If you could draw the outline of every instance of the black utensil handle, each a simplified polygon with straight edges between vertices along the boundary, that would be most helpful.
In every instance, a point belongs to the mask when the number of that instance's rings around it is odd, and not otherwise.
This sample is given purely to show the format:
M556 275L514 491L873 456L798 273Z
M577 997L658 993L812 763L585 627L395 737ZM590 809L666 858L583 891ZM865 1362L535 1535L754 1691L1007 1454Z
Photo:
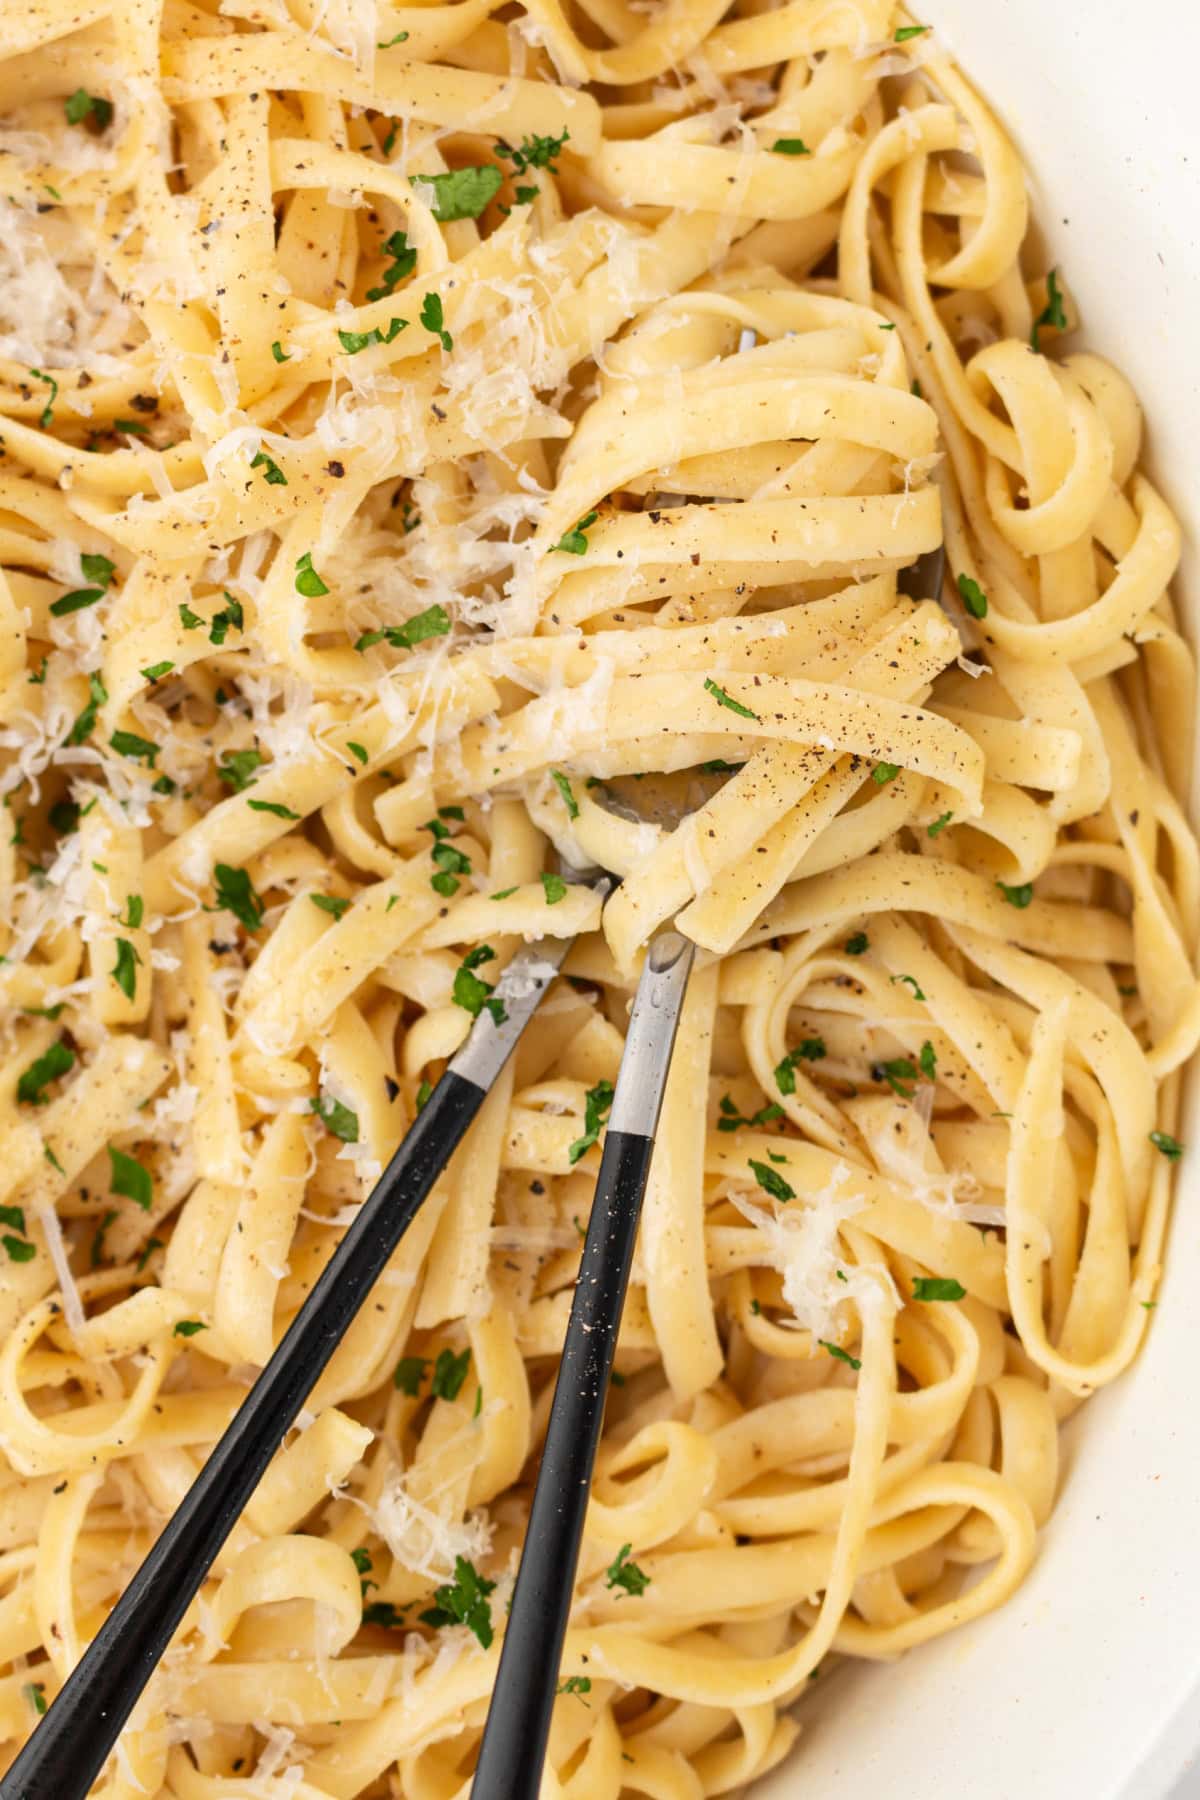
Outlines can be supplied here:
M185 1497L0 1785L2 1800L83 1800L178 1624L290 1426L380 1273L485 1099L487 1090L449 1070L440 1081Z
M472 1800L537 1800L556 1683L618 1331L653 1148L653 1139L610 1131L607 1136L518 1577L472 1791Z
M692 946L672 931L652 942L635 1001L590 1216L519 1572L472 1789L472 1800L537 1800L593 1469L664 1088L692 957Z

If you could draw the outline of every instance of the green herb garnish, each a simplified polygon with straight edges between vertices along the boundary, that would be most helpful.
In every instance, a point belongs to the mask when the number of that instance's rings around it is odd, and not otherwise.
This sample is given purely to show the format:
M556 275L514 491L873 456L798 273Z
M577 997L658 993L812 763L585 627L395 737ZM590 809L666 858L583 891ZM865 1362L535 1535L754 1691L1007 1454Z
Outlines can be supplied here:
M357 1114L340 1102L332 1098L318 1097L310 1100L310 1110L319 1118L331 1135L345 1143L357 1143L359 1139L359 1123Z
M52 1045L20 1075L17 1086L17 1098L19 1103L38 1105L44 1104L47 1097L44 1090L54 1081L67 1073L74 1065L75 1059L74 1054L64 1041L60 1040Z
M588 540L585 534L587 529L596 522L599 513L591 511L578 521L576 525L563 535L557 543L552 546L552 550L577 555L584 555L588 548Z
M748 1164L758 1183L770 1196L782 1202L786 1202L795 1198L795 1191L785 1179L773 1168L768 1164L755 1159L749 1159Z
M640 1596L650 1584L650 1579L637 1564L629 1559L632 1545L628 1543L621 1547L616 1557L605 1571L605 1586L610 1589L619 1588L633 1596Z
M585 1098L584 1133L569 1146L568 1158L571 1165L577 1163L598 1140L601 1129L611 1107L615 1091L612 1083L604 1078L587 1091Z
M474 973L477 968L495 958L495 951L485 943L469 953L455 973L452 994L453 1002L463 1008L473 1017L477 1017L484 1008L488 1010L496 1026L503 1024L507 1016L503 1001L493 997L493 988Z
M1033 883L1010 885L998 880L997 885L1007 903L1022 910L1029 906L1033 898Z
M399 1391L409 1397L417 1397L425 1372L429 1365L429 1359L418 1357L403 1357L397 1364L393 1374L393 1385Z
M954 1278L924 1277L915 1277L913 1281L913 1299L922 1302L955 1302L963 1299L968 1291Z
M986 618L988 611L988 597L975 580L965 574L960 574L957 578L957 589L968 612L977 619Z
M131 1199L140 1209L150 1211L152 1203L152 1179L149 1171L135 1159L110 1145L108 1151L110 1162L110 1190L117 1195Z
M425 295L420 315L420 322L427 331L439 338L444 351L449 352L453 349L453 338L444 325L443 303L440 294L430 292Z
M1068 323L1061 291L1058 284L1057 269L1052 267L1046 278L1047 304L1034 323L1031 335L1031 344L1034 352L1040 352L1039 333L1043 327L1048 327L1061 331L1066 329Z
M447 1347L438 1353L431 1384L431 1395L451 1401L456 1399L465 1380L470 1361L470 1348L464 1349L458 1356Z
M470 166L440 174L410 176L411 184L430 209L438 222L445 223L479 217L502 185L503 173L494 163Z
M249 875L245 869L217 863L214 870L216 901L215 910L228 910L251 932L256 932L261 926L263 918L263 903L254 888Z

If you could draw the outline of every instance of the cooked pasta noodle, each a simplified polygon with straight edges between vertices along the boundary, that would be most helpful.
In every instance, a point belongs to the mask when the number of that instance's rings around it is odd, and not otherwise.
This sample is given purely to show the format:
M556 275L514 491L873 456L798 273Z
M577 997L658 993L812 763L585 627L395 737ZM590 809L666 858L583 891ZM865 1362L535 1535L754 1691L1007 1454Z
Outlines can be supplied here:
M555 1708L544 1796L681 1800L742 1788L789 1753L825 1659L890 1657L1000 1606L1024 1577L1055 1496L1059 1424L1132 1361L1150 1324L1164 1243L1181 1069L1200 1039L1200 861L1181 798L1192 745L1193 667L1170 599L1178 526L1141 468L1141 410L1125 379L1098 355L1061 349L1077 315L1065 276L1030 265L1023 166L997 120L924 27L888 0L584 1L3 0L0 69L0 747L5 751L0 1081L0 1738L11 1761L207 1455L520 942L576 939L558 982L220 1555L96 1789L110 1800L467 1795L520 1545L633 985L647 936L670 919L700 947L668 1087ZM946 593L905 599L897 573L945 542ZM622 878L609 902L559 873L592 862Z

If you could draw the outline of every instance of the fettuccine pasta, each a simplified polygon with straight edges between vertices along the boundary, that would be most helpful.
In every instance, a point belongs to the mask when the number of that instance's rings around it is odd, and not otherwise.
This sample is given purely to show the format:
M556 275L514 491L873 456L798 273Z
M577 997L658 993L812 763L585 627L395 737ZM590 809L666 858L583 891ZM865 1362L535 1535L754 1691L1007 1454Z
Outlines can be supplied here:
M0 1755L11 1762L200 1467L451 1056L523 940L574 939L562 975L279 1452L155 1674L96 1790L108 1799L465 1800L495 1671L632 992L648 936L671 920L699 947L670 1078L603 1437L542 1790L546 1800L690 1799L741 1789L789 1754L812 1680L846 1658L887 1659L1000 1606L1027 1573L1055 1497L1059 1425L1129 1365L1152 1321L1166 1225L1181 1070L1200 1038L1200 858L1181 800L1190 758L1194 673L1170 597L1179 529L1142 468L1139 401L1109 362L1061 345L1077 321L1066 273L1029 261L1024 169L997 120L925 26L889 0L578 0L321 0L1 0L0 15L0 748L3 752L0 1103ZM944 543L945 588L912 600L897 576ZM621 878L610 900L571 874L594 865Z

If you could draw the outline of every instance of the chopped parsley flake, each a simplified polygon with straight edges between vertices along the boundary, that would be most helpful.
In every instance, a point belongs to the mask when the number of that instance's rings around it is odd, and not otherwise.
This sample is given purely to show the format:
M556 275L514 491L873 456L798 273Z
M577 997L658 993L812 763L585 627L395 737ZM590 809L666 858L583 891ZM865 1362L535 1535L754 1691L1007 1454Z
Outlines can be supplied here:
M568 1151L569 1162L574 1166L598 1140L601 1129L611 1107L615 1091L612 1083L606 1079L602 1079L587 1091L585 1098L584 1133L571 1144Z
M467 1375L471 1353L469 1347L457 1355L447 1347L438 1353L431 1384L431 1395L451 1401L457 1398Z
M391 647L409 649L428 639L448 635L451 630L451 619L441 604L435 604L410 618L402 625L377 628L362 634L356 641L354 647L360 653L381 642L387 642Z
M827 1351L830 1356L845 1363L857 1372L861 1367L861 1360L853 1356L839 1346L826 1340L817 1339L819 1346Z
M468 875L472 872L472 865L468 856L449 842L439 841L434 844L431 855L439 870L431 879L431 887L444 897L449 897L458 891L460 884L458 877ZM439 832L444 833L446 828L437 821L432 821L430 827L437 826Z
M152 1254L156 1250L164 1248L164 1241L152 1235L148 1240L136 1264L136 1269L139 1274L144 1271Z
M580 815L580 809L567 776L560 771L552 770L551 777L563 801L570 819L575 821Z
M876 1064L872 1069L872 1078L877 1081L886 1082L895 1094L904 1099L911 1099L914 1090L905 1083L916 1081L918 1074L917 1068L909 1058L899 1057Z
M243 630L244 626L244 613L241 603L226 591L223 596L228 605L213 616L210 629L210 641L217 646L223 645L229 629Z
M394 1388L409 1397L417 1397L426 1371L429 1365L429 1359L418 1357L403 1357L397 1364L393 1374Z
M30 374L37 380L49 386L51 393L39 417L38 424L43 429L47 429L52 422L53 414L53 407L58 395L58 384L54 378L35 368L30 368Z
M908 41L928 32L930 28L926 25L899 26L894 33L894 42L901 43Z
M1029 906L1033 898L1033 884L1029 883L1010 885L998 880L996 884L1001 891L1006 902L1015 907L1022 910Z
M19 1103L38 1105L45 1104L47 1097L44 1090L53 1082L71 1070L75 1061L74 1054L64 1041L60 1040L52 1045L20 1075L17 1086L17 1098Z
M302 816L283 804L250 798L246 804L254 811L270 814L289 821L298 821Z
M546 902L549 906L556 904L565 898L568 885L562 877L557 874L543 871L540 877L544 892Z
M136 988L136 967L142 962L132 942L119 937L116 941L116 961L110 973L113 979L129 1001L134 1000Z
M923 1002L927 999L915 978L908 974L896 974L889 978L890 984L905 984L910 986L914 999Z
M174 670L175 666L173 661L165 660L141 669L140 673L147 682L156 682Z
M749 1159L748 1164L758 1183L770 1196L782 1202L786 1202L795 1198L795 1191L785 1179L773 1168L768 1164L755 1159Z
M988 611L988 597L977 582L965 574L960 574L957 578L957 589L968 612L977 619L986 618Z
M65 740L68 745L76 746L85 742L94 728L99 707L109 699L99 672L93 672L88 675L89 697L88 702L77 716Z
M154 768L159 748L156 744L138 734L118 729L110 737L110 746L119 754L129 759L143 762L149 768Z
M576 525L567 532L552 546L553 550L574 555L584 555L588 548L588 540L585 534L587 529L598 520L598 513L593 510L580 519Z
M881 786L893 780L900 772L900 765L883 762L876 765L872 772L872 781Z
M1149 1140L1169 1161L1178 1161L1183 1153L1183 1146L1171 1135L1156 1129L1149 1133Z
M328 594L330 590L313 566L311 550L298 557L295 567L295 590L304 597L315 598Z
M485 943L469 953L454 974L452 1001L468 1012L475 1019L484 1008L488 1010L496 1027L503 1024L507 1016L503 1001L494 997L492 987L474 973L478 967L495 958L495 951Z
M396 230L384 241L383 249L393 259L389 267L383 271L381 286L367 290L367 300L374 301L390 296L396 286L413 272L417 259L417 250L408 246L406 230ZM384 145L384 154L390 154L390 141Z
M706 678L704 682L704 690L712 695L720 705L745 718L757 720L758 715L729 695L727 691L711 678Z
M947 811L927 827L927 837L936 837L950 824L953 818L953 812Z
M173 1335L184 1338L190 1338L208 1328L203 1322L195 1320L180 1320L174 1325Z
M439 338L444 351L448 353L453 349L453 338L444 325L443 303L440 294L430 292L425 295L420 314L420 322L427 331Z
M517 172L522 174L533 168L545 168L552 174L558 174L557 159L570 135L565 128L560 137L533 135L524 136L519 147L515 149L502 140L495 145L495 153L512 162Z
M797 1048L786 1055L774 1069L774 1075L779 1092L787 1097L796 1093L795 1070L803 1060L813 1062L825 1059L827 1052L823 1038L817 1037L803 1040Z
M347 332L339 329L337 334L343 350L348 354L354 355L374 344L390 345L402 330L407 328L408 321L400 318L392 318L386 333L377 327L362 333Z
M51 615L58 617L68 616L76 612L90 608L104 598L105 590L99 587L87 587L69 592L52 602L49 608Z
M394 1604L387 1602L375 1602L363 1607L362 1624L379 1626L385 1629L394 1630L401 1628L404 1622L403 1615L406 1608L397 1609Z
M113 104L102 97L92 95L80 86L64 102L64 110L68 123L76 125L92 119L100 131L106 130L113 117Z
M846 954L858 956L865 953L869 948L869 938L865 932L859 932L852 935L845 943L843 947Z
M504 179L502 171L493 163L471 166L441 174L424 174L410 177L411 184L430 209L438 222L447 223L458 220L478 218L498 191Z
M262 468L264 472L264 479L268 485L288 485L286 476L277 464L265 452L259 451L252 460L250 465L251 469Z
M317 1097L310 1101L311 1111L317 1116L333 1136L345 1143L357 1143L359 1139L359 1122L356 1114L342 1103L331 1098Z
M96 1268L101 1265L104 1255L106 1235L112 1224L116 1222L119 1215L116 1210L110 1210L104 1214L99 1223L91 1246L90 1257L91 1268Z
M650 1584L650 1579L637 1564L629 1559L632 1545L628 1543L621 1547L616 1557L605 1571L605 1586L610 1589L619 1588L633 1596L641 1595Z
M152 1179L149 1171L136 1159L110 1145L108 1151L110 1162L110 1190L117 1195L131 1199L142 1210L150 1210L152 1203Z
M263 758L260 752L253 748L225 753L217 769L218 779L233 792L240 793L253 784L255 771L262 765Z
M422 1621L436 1628L459 1624L466 1625L485 1649L490 1648L494 1635L488 1596L494 1591L496 1584L480 1575L471 1562L458 1554L455 1560L455 1581L435 1589L434 1606L419 1615Z
M807 156L813 154L802 138L781 137L776 139L770 148L773 153L791 156Z
M783 1108L777 1103L768 1103L753 1115L747 1116L741 1114L731 1097L727 1094L721 1098L719 1109L721 1115L717 1121L717 1131L723 1133L731 1133L743 1126L758 1127L768 1124L783 1116Z
M336 919L340 919L352 903L348 898L331 896L322 894L310 893L309 897L311 902L321 910L330 914Z
M1061 291L1059 287L1057 269L1053 267L1048 273L1046 281L1047 304L1034 323L1031 335L1031 344L1034 352L1040 352L1039 333L1043 327L1048 327L1061 331L1066 329L1068 323Z
M913 1281L913 1299L922 1302L955 1302L964 1299L967 1290L954 1278L924 1277L915 1277Z
M263 905L245 869L219 863L214 868L214 879L217 910L229 910L249 932L256 932L261 926L263 918Z

